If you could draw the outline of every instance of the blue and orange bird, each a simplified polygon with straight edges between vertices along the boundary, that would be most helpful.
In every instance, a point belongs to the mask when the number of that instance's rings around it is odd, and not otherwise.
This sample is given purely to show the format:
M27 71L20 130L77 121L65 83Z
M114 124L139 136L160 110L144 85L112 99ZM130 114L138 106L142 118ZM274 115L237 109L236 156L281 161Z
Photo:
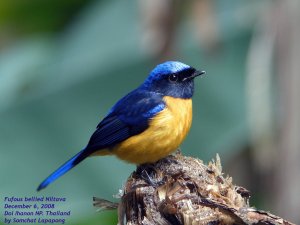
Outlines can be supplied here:
M40 184L37 190L41 190L81 162L89 156L101 155L115 155L121 159L131 163L138 164L153 163L165 157L178 148L185 138L190 129L192 121L192 98L194 91L194 78L205 73L183 63L174 61L169 61L158 65L154 68L144 82L136 89L129 93L118 101L111 109L107 115L98 125L85 148L74 156L54 172Z

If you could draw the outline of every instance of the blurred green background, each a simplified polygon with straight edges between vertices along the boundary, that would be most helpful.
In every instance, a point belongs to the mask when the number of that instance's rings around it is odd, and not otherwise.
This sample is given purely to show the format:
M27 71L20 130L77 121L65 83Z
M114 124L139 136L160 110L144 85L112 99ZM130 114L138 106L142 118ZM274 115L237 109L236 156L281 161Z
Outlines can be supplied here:
M294 8L298 4L291 0L284 6L276 1L239 1L235 0L223 1L133 1L59 0L12 0L0 2L0 150L1 200L6 196L48 196L67 197L67 202L60 205L61 209L70 210L72 214L66 224L117 224L116 211L96 213L91 197L95 196L114 201L113 195L117 194L129 175L136 168L113 157L95 157L86 160L52 185L38 194L35 190L39 183L59 166L85 146L96 126L118 99L141 83L157 63L167 60L178 60L208 72L207 76L196 81L196 91L194 99L194 120L190 134L181 148L184 154L200 158L207 162L219 153L224 165L224 172L234 176L234 183L244 186L252 192L251 205L280 214L295 222L299 221L294 210L300 203L292 197L299 192L296 188L300 181L294 177L292 186L286 174L295 173L299 166L293 159L299 159L297 139L283 136L288 128L281 125L285 120L284 108L294 121L299 121L294 116L299 108L287 108L282 101L286 98L297 103L295 95L288 95L290 88L287 84L290 78L297 91L299 79L286 76L283 85L279 75L292 63L297 66L297 61L286 60L278 64L279 59L287 57L298 58L288 54L299 43L290 37L300 30L291 22L300 12ZM281 24L290 24L291 33L277 31ZM286 140L295 142L290 151L282 147ZM286 42L290 43L287 48L281 46ZM272 20L279 13L282 17ZM277 159L287 160L280 164ZM292 69L289 74L298 73ZM296 127L296 135L299 130L298 123ZM290 194L284 196L287 189ZM285 54L279 54L286 49ZM1 207L1 221L3 215Z

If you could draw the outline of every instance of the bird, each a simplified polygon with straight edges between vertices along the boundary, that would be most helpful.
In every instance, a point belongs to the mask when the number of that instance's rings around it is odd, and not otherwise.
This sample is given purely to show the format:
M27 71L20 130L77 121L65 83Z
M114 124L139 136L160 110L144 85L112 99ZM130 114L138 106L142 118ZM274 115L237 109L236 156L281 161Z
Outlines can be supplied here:
M205 74L205 71L198 70L193 67L177 61L168 61L159 64L150 72L148 76L142 84L119 100L109 111L102 121L98 124L86 147L66 162L49 176L38 186L37 191L41 190L60 177L85 159L90 156L95 156L114 155L123 160L133 164L142 165L148 163L153 163L167 156L177 149L186 137L190 129L192 122L192 99L194 92L194 78L199 76Z

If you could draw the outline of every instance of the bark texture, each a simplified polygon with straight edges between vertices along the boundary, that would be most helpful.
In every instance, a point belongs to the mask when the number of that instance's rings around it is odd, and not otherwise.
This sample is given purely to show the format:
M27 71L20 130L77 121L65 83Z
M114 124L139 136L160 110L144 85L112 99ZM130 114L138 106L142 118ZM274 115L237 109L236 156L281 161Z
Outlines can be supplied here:
M172 224L179 225L222 224L293 224L269 213L249 207L250 192L244 188L234 185L231 177L223 175L219 156L207 165L203 164L201 160L176 154L161 160L153 164L141 165L131 175L126 182L121 198L121 202L117 205L96 197L94 205L104 209L118 208L119 224L134 225L138 224L149 225L157 224L164 225L168 225Z

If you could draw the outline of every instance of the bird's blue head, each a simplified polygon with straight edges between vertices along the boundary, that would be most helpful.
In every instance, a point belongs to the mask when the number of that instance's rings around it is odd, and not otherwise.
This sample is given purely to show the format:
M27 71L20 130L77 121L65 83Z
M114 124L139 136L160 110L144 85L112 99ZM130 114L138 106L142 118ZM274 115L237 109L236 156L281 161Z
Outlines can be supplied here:
M151 72L147 78L142 85L141 88L161 94L165 96L169 96L177 98L182 98L187 99L193 97L194 87L194 78L205 73L204 71L198 71L194 68L183 63L174 61L168 61L163 63L156 66Z

